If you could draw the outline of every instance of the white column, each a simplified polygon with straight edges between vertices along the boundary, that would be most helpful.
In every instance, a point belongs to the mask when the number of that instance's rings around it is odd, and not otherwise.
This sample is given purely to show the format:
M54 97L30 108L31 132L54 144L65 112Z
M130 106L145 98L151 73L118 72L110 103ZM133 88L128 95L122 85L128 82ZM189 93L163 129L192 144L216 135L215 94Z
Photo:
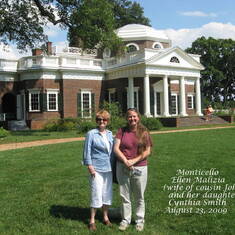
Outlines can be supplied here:
M169 98L168 83L168 78L166 74L163 78L163 90L164 106L163 115L165 116L169 116Z
M187 116L186 111L186 102L185 98L186 100L185 93L185 81L184 77L181 77L180 80L180 115L185 116Z
M128 102L129 100L128 104L128 108L134 108L134 82L133 77L128 77Z
M148 117L152 116L151 115L150 110L150 91L149 80L149 76L147 73L144 78L144 115Z
M203 115L201 111L201 98L200 83L200 77L197 77L196 80L195 84L196 88L196 114L200 116L201 116Z

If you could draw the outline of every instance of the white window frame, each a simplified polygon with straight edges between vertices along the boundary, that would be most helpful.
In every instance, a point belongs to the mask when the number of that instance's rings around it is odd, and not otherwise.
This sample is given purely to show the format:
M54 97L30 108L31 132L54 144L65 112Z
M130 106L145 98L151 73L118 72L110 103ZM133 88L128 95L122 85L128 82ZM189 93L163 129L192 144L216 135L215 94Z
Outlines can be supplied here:
M40 106L41 105L40 102L40 90L36 89L37 90L31 89L27 91L29 91L29 112L39 112L41 111ZM32 99L32 94L37 94L38 96L38 105L39 109L32 109L32 101L31 97Z
M47 90L47 111L53 111L51 112L55 111L58 111L58 96L59 90L57 89L51 89ZM56 96L56 107L57 108L53 109L48 108L50 107L49 102L49 95L51 94L55 94Z
M108 97L109 103L112 103L111 96L111 95L116 93L116 88L111 88L109 89L108 90Z
M129 52L128 53L136 52L135 51L139 51L139 47L138 44L134 43L129 43L126 45L127 51L129 46L133 46L137 48L135 49L137 50Z
M159 42L155 42L154 44L153 42L152 48L158 50L163 49L163 45ZM156 45L159 45L160 48L155 48Z
M194 109L194 95L192 94L188 94L187 97L187 108L190 109ZM189 106L188 98L191 98L191 106Z
M82 90L81 93L81 114L82 118L91 118L92 114L92 109L91 111L92 107L90 106L92 106L91 102L92 96L91 97L92 93L90 90ZM89 96L89 116L84 116L84 112L83 101L83 94L88 94Z
M138 110L139 110L139 87L134 87L134 108ZM136 95L136 108L135 105L135 93Z
M172 116L177 116L178 114L178 94L176 93L172 93L170 98L172 98L173 95L175 98L175 110L176 112L175 113L171 113ZM172 100L171 101L172 103Z

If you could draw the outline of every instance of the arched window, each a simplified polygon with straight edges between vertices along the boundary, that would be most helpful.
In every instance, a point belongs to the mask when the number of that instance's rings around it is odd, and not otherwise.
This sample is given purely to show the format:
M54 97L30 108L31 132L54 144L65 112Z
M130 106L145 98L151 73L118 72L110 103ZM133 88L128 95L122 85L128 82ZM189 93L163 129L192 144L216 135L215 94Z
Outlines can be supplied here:
M139 46L138 45L134 43L129 43L131 44L127 44L126 46L128 54L129 52L133 52L139 50Z
M157 42L155 42L152 47L153 49L157 49L158 50L163 49L163 47L161 43Z
M173 56L170 60L170 62L175 63L180 63L179 59L177 57Z

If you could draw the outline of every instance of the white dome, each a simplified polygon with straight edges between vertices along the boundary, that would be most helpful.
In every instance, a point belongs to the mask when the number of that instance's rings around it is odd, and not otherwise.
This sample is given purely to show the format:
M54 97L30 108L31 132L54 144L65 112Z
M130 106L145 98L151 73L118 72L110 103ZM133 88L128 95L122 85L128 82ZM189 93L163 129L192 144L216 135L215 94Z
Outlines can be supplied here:
M136 40L151 40L165 42L169 42L170 40L162 30L157 30L151 27L139 24L128 24L116 30L117 35L123 40L125 41Z

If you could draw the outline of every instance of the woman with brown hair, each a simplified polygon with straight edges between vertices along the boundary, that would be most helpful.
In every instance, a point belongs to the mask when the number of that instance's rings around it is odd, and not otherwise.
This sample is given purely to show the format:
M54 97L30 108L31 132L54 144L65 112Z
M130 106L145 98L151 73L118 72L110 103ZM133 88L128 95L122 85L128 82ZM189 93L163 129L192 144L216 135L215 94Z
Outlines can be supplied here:
M121 200L122 198L122 220L118 229L122 231L126 230L131 222L131 211L132 213L131 194L133 193L136 206L136 230L141 232L144 228L144 223L145 209L144 194L147 182L147 157L150 155L151 151L152 142L147 128L142 125L140 121L140 116L139 112L135 109L127 109L126 117L127 121L127 126L119 129L116 135L116 139L114 147L114 151L118 159L117 164L117 177L119 185Z

